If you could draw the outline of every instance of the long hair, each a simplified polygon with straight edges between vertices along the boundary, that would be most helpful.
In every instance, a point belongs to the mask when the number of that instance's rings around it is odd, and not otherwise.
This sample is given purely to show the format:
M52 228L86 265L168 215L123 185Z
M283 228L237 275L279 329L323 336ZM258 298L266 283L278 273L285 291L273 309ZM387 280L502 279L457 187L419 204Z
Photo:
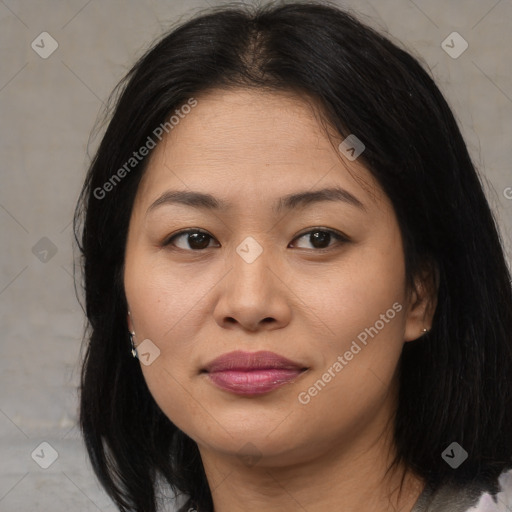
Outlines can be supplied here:
M269 91L289 91L315 100L326 122L344 138L353 132L367 147L360 157L392 202L403 238L407 280L410 285L428 261L438 270L438 301L431 331L421 340L404 345L399 364L399 397L393 431L397 452L393 465L404 464L436 488L443 483L467 484L478 478L490 482L512 464L512 296L510 276L495 221L454 116L434 81L413 56L350 14L324 1L211 8L176 26L143 55L116 88L109 101L115 105L105 133L90 166L74 216L74 234L81 253L88 328L83 339L86 345L81 377L79 421L92 466L100 482L121 511L157 511L157 480L162 479L175 493L189 496L188 505L200 511L212 511L212 498L196 443L180 430L162 413L148 390L138 362L131 357L126 320L127 308L123 284L124 254L131 209L150 154L129 168L125 165L179 106L209 89L256 88ZM466 462L453 470L440 455L455 440L469 453Z

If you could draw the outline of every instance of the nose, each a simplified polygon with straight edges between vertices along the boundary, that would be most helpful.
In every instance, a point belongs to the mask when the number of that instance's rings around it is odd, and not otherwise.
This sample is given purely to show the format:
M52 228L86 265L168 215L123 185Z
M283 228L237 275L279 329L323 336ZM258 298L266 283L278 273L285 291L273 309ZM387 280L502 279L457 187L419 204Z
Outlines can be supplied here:
M289 299L290 291L286 284L286 277L282 266L277 264L275 258L268 252L264 250L254 261L246 260L236 252L230 259L231 269L222 281L220 291L220 296L214 311L215 320L222 328L233 329L237 328L253 332L261 330L271 330L281 328L289 323L291 316L291 311Z

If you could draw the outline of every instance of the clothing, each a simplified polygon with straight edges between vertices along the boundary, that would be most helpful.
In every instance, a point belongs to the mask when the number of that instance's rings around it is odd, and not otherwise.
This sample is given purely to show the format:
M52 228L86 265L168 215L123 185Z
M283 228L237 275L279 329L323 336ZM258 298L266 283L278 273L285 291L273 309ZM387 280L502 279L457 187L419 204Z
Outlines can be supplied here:
M463 487L458 487L451 485L444 485L435 491L427 485L417 500L411 511L412 512L512 512L512 470L502 472L494 489L491 489L483 484L479 483L470 484ZM186 504L177 512L189 512L189 508Z
M472 507L476 505L483 492L488 490L482 486L474 484L463 488L445 485L434 492L432 488L427 485L410 512L466 512Z
M410 512L512 512L512 470L502 471L497 483L491 488L481 483L475 483L461 487L456 487L452 485L444 485L434 492L432 488L427 485Z

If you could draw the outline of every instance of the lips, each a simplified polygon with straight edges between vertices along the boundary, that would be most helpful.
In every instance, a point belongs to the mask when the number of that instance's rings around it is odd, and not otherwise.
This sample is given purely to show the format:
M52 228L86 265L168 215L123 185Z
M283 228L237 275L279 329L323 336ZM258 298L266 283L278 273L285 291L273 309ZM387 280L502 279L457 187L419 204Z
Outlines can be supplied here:
M294 380L308 369L301 364L269 351L262 351L253 353L240 351L236 351L220 356L206 365L203 371L214 385L224 390L243 395L252 395L266 393Z

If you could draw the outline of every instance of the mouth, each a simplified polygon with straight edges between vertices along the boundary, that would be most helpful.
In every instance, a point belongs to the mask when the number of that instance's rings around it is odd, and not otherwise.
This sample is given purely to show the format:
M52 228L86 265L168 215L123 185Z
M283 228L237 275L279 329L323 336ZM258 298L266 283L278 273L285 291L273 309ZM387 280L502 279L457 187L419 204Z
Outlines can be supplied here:
M206 375L211 383L226 391L242 395L256 395L267 393L288 383L292 383L300 376L310 368L272 352L262 351L253 353L238 351L223 355L209 363L200 372Z

